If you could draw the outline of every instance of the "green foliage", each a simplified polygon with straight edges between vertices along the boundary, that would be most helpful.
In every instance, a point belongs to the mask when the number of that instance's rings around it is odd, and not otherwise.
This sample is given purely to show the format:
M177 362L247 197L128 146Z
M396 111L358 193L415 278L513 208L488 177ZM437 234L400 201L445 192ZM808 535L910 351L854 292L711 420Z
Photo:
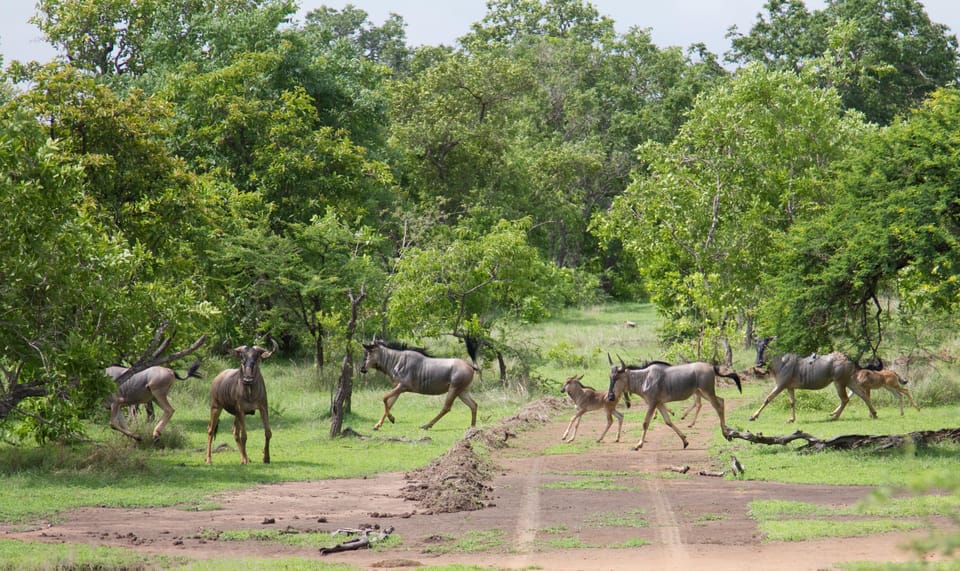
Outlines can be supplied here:
M768 67L794 73L800 70L822 85L832 85L839 90L845 108L859 110L872 122L888 124L897 116L918 105L936 88L954 85L960 74L960 56L957 39L944 24L933 23L918 0L848 0L829 3L824 9L808 12L802 2L771 0L765 4L766 14L760 14L748 34L744 35L734 30L730 60L741 62L760 62Z
M774 256L779 272L770 279L767 289L771 294L762 310L767 322L775 325L779 343L796 351L823 350L842 340L861 351L877 348L883 337L884 327L893 316L879 301L889 294L900 300L897 317L907 324L914 315L926 320L926 309L941 313L955 313L959 289L958 283L960 226L957 213L957 158L953 150L959 134L960 92L948 89L937 93L907 121L901 121L864 139L861 152L837 168L835 192L838 200L813 218L797 225L787 237L786 245Z
M750 319L762 296L761 279L778 268L769 261L783 230L831 200L820 191L819 170L848 153L859 129L856 122L843 120L835 93L812 89L798 77L751 66L740 71L731 84L715 90L699 99L677 137L668 145L651 142L641 147L641 160L648 166L616 201L608 215L593 217L593 229L602 240L618 240L636 259L653 301L666 319L662 338L694 358L715 359L722 356L738 325ZM811 132L830 132L832 137L811 137Z

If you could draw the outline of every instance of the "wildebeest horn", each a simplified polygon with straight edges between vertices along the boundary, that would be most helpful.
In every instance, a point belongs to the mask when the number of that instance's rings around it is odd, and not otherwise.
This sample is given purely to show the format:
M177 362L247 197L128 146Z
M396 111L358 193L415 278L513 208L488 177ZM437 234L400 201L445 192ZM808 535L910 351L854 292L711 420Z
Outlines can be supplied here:
M613 363L612 359L609 353L607 353L609 365L610 364L612 367Z
M621 367L625 369L626 369L626 365L623 359L618 354L618 358L621 364Z
M271 338L273 349L269 351L264 351L261 355L260 359L265 359L269 357L279 349L278 344L275 339Z

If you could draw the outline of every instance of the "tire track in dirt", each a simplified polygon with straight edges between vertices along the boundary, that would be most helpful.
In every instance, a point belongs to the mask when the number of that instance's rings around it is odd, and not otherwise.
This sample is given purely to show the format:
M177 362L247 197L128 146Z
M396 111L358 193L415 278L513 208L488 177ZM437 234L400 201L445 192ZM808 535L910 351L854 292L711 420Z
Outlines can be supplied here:
M690 554L682 539L681 528L671 503L665 491L662 486L663 480L656 478L646 480L647 491L652 499L653 520L658 532L658 537L669 554L670 559L679 566L690 561Z
M523 482L522 498L520 511L517 517L514 531L516 539L515 551L519 554L513 564L524 566L533 562L530 558L540 524L540 497L543 468L543 456L536 456L528 470Z

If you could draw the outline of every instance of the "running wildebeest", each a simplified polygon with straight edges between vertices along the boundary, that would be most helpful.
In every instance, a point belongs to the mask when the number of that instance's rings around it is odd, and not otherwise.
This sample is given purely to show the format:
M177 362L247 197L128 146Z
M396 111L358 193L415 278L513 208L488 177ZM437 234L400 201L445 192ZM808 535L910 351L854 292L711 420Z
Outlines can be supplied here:
M211 384L211 414L208 429L208 441L205 459L206 464L212 464L211 453L212 443L217 434L220 414L224 410L234 416L233 434L241 455L241 464L247 464L249 460L246 451L247 434L246 427L246 415L253 414L259 409L264 429L263 463L270 463L269 445L272 434L269 426L267 394L264 379L260 370L260 362L269 357L279 348L273 339L273 350L268 350L259 346L238 346L230 352L241 360L241 368L227 369L219 373Z
M477 404L470 395L469 390L477 367L461 358L435 358L418 349L412 349L396 344L388 344L378 340L373 343L363 345L365 352L360 371L365 374L370 367L386 374L396 386L383 396L385 410L379 421L374 425L373 430L378 430L387 418L392 423L396 422L390 411L400 394L407 392L428 395L438 395L446 393L446 399L440 412L429 422L420 428L429 429L441 418L451 410L454 399L459 398L471 411L471 426L476 426ZM471 353L471 358L475 363L475 355ZM472 347L468 343L468 350Z
M198 373L199 361L195 361L183 378L171 368L159 366L150 367L135 373L120 384L111 401L110 427L137 441L141 440L140 436L130 431L122 411L121 407L127 405L133 406L141 404L147 404L156 401L164 413L153 429L153 443L157 443L163 430L171 418L175 411L168 399L168 395L176 379L185 380L191 377L201 378ZM104 372L116 381L130 368L115 365L106 368Z
M620 358L620 365L615 365L608 354L611 370L607 400L614 400L618 391L630 392L642 396L648 407L643 423L643 430L640 441L633 449L637 450L642 447L654 412L659 411L665 423L676 432L683 444L683 449L689 445L683 432L673 424L670 413L665 403L685 400L696 394L708 400L718 414L722 433L726 436L729 432L725 422L724 401L716 393L716 376L733 378L739 391L743 392L739 377L735 372L722 374L717 366L702 362L698 362L676 365L660 362L649 363L644 366L627 366Z
M766 406L783 390L787 391L791 407L791 416L787 423L795 422L795 389L814 390L822 389L831 383L835 385L841 404L829 414L832 419L838 419L849 401L848 389L864 400L868 407L872 418L877 418L877 413L865 392L855 381L856 363L844 354L839 352L835 352L825 355L813 355L804 357L791 353L771 357L769 369L775 375L775 387L749 419L754 421ZM762 354L757 359L762 362Z

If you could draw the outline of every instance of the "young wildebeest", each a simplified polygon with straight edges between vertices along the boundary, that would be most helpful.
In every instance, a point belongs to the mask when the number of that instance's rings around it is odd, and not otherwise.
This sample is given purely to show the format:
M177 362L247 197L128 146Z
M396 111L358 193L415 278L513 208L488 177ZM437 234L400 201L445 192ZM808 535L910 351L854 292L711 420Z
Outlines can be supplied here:
M153 429L153 444L158 442L162 431L170 420L175 411L168 399L168 395L176 379L185 380L191 377L198 377L199 360L191 365L186 375L182 377L170 368L159 366L150 367L134 374L117 387L117 391L111 400L110 427L137 441L141 441L141 437L130 431L121 408L126 405L135 406L141 404L149 404L155 400L164 413ZM116 380L130 368L119 366L110 366L105 369L105 374Z
M460 358L432 358L419 349L409 349L401 345L391 345L378 340L371 344L363 344L365 352L360 371L365 374L369 368L373 368L385 373L396 386L383 396L385 410L379 421L374 425L373 430L378 430L387 418L392 424L395 420L390 411L400 394L407 392L428 395L446 394L444 404L440 412L430 421L420 428L429 429L441 418L451 410L453 402L458 397L471 411L471 426L476 426L477 404L469 393L476 366ZM475 362L472 344L468 343L467 348Z
M855 374L855 381L864 392L868 400L870 400L871 390L882 388L887 390L899 398L900 415L904 416L904 410L903 397L906 396L909 400L912 406L919 411L920 407L916 403L907 387L907 381L902 379L895 371L887 369L877 371L866 369L858 369Z
M686 436L673 424L670 413L665 403L685 400L696 394L708 400L718 414L722 432L725 436L729 433L725 422L724 403L723 399L716 395L716 376L734 379L738 389L742 392L739 376L732 372L728 374L721 373L717 366L702 362L698 362L676 365L659 362L654 362L642 367L628 367L621 358L620 365L615 365L608 355L611 368L608 400L614 399L618 390L627 391L642 396L648 407L643 423L643 430L640 442L632 449L637 450L642 447L654 412L659 411L665 423L674 430L681 440L685 449L689 445Z
M225 410L234 416L233 434L241 454L241 464L247 464L249 460L246 451L247 434L246 427L246 415L260 411L264 432L263 463L270 463L269 445L272 433L269 426L267 394L264 379L260 370L260 362L269 357L277 350L277 344L274 339L272 351L259 346L238 346L231 352L241 360L240 369L227 369L219 373L212 383L211 390L211 414L208 429L208 441L205 459L207 464L212 464L211 447L218 430L220 413Z
M825 355L804 357L792 353L772 356L769 368L775 376L775 386L757 410L748 420L754 421L766 406L786 388L791 406L791 417L787 422L791 423L795 421L795 389L816 390L822 389L831 383L835 385L841 404L829 415L833 419L838 419L849 401L848 388L864 400L868 407L871 417L876 418L877 414L865 392L854 380L856 364L843 353L836 352Z
M620 442L623 420L623 414L616 410L621 394L615 394L615 400L611 401L607 400L607 391L598 391L591 387L585 386L581 383L583 375L569 377L560 390L571 397L577 408L577 412L570 420L566 429L561 438L562 441L566 441L572 427L573 431L568 442L573 442L576 436L582 416L587 412L595 410L604 409L607 419L607 425L596 442L601 442L612 425L614 415L618 421L618 430L615 442ZM629 408L629 400L626 404Z

